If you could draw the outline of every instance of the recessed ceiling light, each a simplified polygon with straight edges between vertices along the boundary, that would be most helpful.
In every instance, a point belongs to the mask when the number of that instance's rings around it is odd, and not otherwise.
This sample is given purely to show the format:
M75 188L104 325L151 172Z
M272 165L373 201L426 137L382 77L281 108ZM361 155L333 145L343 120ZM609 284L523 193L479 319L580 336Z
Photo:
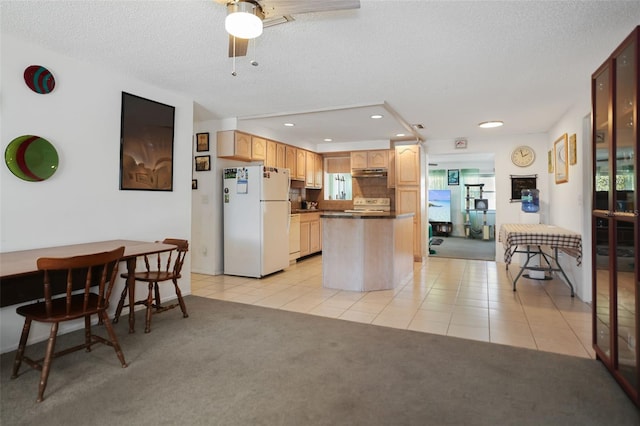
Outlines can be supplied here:
M371 119L379 119L383 118L383 115L377 114L375 114L370 116Z
M487 121L477 124L482 128L493 128L503 126L504 123L501 121Z
M284 123L284 126L287 127L293 127L296 125L293 123Z
M334 140L330 138L325 138L324 141L327 142L331 142Z
M402 137L407 136L403 133L399 133L395 135L398 137Z

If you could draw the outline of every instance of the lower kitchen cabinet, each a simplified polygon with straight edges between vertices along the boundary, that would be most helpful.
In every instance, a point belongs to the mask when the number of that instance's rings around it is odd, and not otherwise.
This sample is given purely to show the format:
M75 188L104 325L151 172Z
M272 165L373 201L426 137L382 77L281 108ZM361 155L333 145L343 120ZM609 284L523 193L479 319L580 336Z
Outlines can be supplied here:
M302 257L322 251L321 229L320 212L315 212L313 213L304 213L300 215L300 256Z

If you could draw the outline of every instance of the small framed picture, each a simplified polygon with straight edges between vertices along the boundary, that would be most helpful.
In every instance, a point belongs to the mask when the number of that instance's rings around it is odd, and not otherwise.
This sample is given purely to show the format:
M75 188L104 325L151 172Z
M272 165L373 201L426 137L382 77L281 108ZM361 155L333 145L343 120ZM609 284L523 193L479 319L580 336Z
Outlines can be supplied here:
M568 182L568 137L566 133L565 133L554 142L554 153L555 175L555 183L559 184Z
M196 136L196 151L199 152L208 152L209 150L209 133L197 133Z
M447 170L447 175L448 185L459 185L459 169L451 169Z
M195 159L195 170L198 171L209 171L211 170L210 159L210 155L204 155L202 156L196 156Z
M197 179L192 179L192 190L197 190L198 188L198 184Z
M575 133L569 137L569 164L574 166L577 162L577 137Z

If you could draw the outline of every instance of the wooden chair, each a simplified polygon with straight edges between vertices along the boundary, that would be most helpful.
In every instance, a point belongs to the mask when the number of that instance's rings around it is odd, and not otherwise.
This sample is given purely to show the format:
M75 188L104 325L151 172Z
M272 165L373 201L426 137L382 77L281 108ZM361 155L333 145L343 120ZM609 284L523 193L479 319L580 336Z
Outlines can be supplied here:
M42 401L53 359L84 348L88 353L94 343L103 343L113 347L123 368L128 367L107 313L111 292L117 276L119 262L124 252L124 246L112 251L65 258L38 258L37 263L38 270L43 271L44 293L44 301L18 307L15 312L25 317L25 321L14 363L11 379L16 378L23 361L33 368L41 371L37 402ZM85 343L54 353L58 329L61 322L75 320L84 317L85 327ZM44 358L35 361L24 355L32 321L52 324ZM91 333L91 318L94 314L98 316L100 323L104 324L110 340ZM56 298L52 297L57 289L63 289L66 295Z
M131 309L136 305L144 305L146 309L145 334L151 332L151 318L152 314L160 313L174 308L179 305L185 319L188 315L181 291L177 282L181 277L181 272L184 260L189 247L188 241L186 240L167 238L162 241L163 243L176 245L177 249L170 252L165 263L162 259L162 253L157 253L155 263L155 269L151 268L150 256L144 255L146 271L138 272L134 274L135 281L146 282L148 285L148 293L146 299L140 300L133 302L130 300L128 305L124 305L128 294L128 289L129 273L122 273L121 277L125 278L127 283L121 294L114 318L114 322L118 321L123 307L127 306ZM158 282L172 281L174 287L178 302L173 304L162 305Z

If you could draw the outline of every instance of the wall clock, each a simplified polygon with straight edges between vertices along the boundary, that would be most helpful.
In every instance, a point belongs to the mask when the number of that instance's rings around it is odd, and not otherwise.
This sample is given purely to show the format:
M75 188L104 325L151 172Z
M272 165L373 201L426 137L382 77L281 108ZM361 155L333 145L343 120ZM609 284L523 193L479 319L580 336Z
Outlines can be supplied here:
M535 158L535 154L534 150L530 147L526 146L519 146L512 151L511 158L512 162L517 166L522 167L526 167L530 165L534 162Z

